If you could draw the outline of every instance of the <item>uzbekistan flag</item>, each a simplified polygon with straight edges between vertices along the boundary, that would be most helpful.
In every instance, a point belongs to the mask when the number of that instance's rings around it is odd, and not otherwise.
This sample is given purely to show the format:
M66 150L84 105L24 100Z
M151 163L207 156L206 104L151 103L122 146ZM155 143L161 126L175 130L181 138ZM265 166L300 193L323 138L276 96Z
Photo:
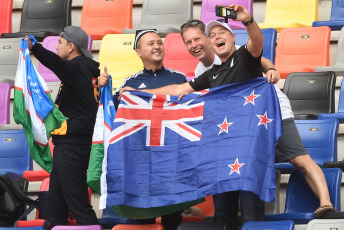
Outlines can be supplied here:
M275 198L275 146L282 131L282 125L279 104L274 85L267 83L265 78L258 78L248 81L210 89L208 93L195 93L186 95L180 102L173 96L154 95L138 91L126 92L122 97L117 112L107 154L104 159L101 184L102 190L100 201L100 207L123 205L140 208L158 207L182 203L229 191L242 190L250 191L256 194L263 200L272 202Z
M19 60L15 79L14 96L14 102L13 115L14 119L17 124L22 124L29 147L32 158L44 169L50 173L52 169L52 159L48 142L49 139L53 130L60 127L66 119L61 112L52 101L49 90L44 80L36 70L31 60L27 42L23 38L21 42ZM28 36L34 45L37 40L32 36Z

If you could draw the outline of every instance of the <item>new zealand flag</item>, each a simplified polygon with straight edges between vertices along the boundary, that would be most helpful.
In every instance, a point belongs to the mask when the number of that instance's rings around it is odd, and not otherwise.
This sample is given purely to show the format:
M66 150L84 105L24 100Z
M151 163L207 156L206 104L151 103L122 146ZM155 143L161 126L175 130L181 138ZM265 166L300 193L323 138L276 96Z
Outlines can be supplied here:
M267 83L265 78L259 78L250 81L223 86L187 95L180 102L173 96L153 95L137 91L127 92L123 95L114 122L114 128L111 134L106 163L106 171L103 170L102 181L102 193L100 202L103 207L122 205L142 208L157 207L181 203L198 199L210 195L237 190L247 190L255 193L264 201L275 201L275 182L274 159L275 146L282 131L280 110L277 96L273 84Z

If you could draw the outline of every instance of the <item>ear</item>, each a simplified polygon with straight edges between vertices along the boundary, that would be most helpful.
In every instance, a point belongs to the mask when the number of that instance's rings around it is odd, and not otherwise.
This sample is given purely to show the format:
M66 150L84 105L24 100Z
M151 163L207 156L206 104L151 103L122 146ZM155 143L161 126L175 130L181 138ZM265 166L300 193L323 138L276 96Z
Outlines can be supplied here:
M141 58L141 53L139 49L136 49L135 51L137 55Z
M68 46L68 51L69 53L73 52L74 49L75 51L75 47L74 43L69 43Z

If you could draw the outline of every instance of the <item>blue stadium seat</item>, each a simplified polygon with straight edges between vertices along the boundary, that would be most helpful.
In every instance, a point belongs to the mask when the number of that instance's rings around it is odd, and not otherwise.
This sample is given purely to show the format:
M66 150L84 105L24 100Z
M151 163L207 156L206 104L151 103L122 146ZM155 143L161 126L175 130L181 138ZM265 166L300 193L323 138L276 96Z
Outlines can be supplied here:
M284 220L286 221L251 221L247 222L243 225L241 230L265 230L269 229L278 230L294 230L295 225L293 221L289 220Z
M33 162L31 158L27 141L23 129L19 130L0 130L0 175L9 174L13 177L22 177L24 171L28 170L32 170L33 166Z
M112 229L115 225L120 224L134 224L136 223L135 220L122 217L115 212L110 208L104 208L103 211L102 217L98 219L99 224L105 229Z
M296 224L306 224L310 221L315 218L314 211L319 207L320 203L318 199L311 190L307 184L302 173L296 170L291 173L287 188L285 210L283 214L267 215L266 214L265 219L270 221L272 220L276 221L283 220L292 220ZM340 212L341 206L340 193L340 189L342 177L342 171L337 168L333 168L329 169L323 169L324 174L327 182L331 201L334 207Z
M275 62L276 46L277 32L276 30L272 28L267 28L269 29L263 29L261 30L264 38L263 51L263 52L262 56L268 59L273 63ZM247 43L249 37L246 30L233 30L234 33L236 37L235 44L241 46Z
M339 96L338 107L338 109L336 113L321 113L318 115L318 119L337 119L341 125L342 124L344 123L344 87L344 79L343 77L341 84Z
M338 127L339 125L337 120L333 119L329 119L327 120L295 120L296 125L303 143L309 154L316 164L317 163L320 167L323 167L323 163L327 161L337 161L337 145ZM288 162L284 162L280 163L276 163L274 167L282 172L280 173L290 173L295 167Z
M340 0L332 0L332 4L330 20L328 21L314 21L312 25L313 27L326 26L330 27L332 31L334 31L341 30L344 25L344 1Z

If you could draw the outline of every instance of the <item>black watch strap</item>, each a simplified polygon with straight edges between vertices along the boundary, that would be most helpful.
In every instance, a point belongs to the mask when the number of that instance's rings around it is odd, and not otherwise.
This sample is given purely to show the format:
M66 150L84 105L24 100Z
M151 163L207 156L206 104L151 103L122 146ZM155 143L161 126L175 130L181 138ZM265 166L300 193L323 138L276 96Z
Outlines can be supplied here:
M252 14L251 16L251 19L250 20L246 22L241 22L246 26L247 26L253 23L254 19Z

